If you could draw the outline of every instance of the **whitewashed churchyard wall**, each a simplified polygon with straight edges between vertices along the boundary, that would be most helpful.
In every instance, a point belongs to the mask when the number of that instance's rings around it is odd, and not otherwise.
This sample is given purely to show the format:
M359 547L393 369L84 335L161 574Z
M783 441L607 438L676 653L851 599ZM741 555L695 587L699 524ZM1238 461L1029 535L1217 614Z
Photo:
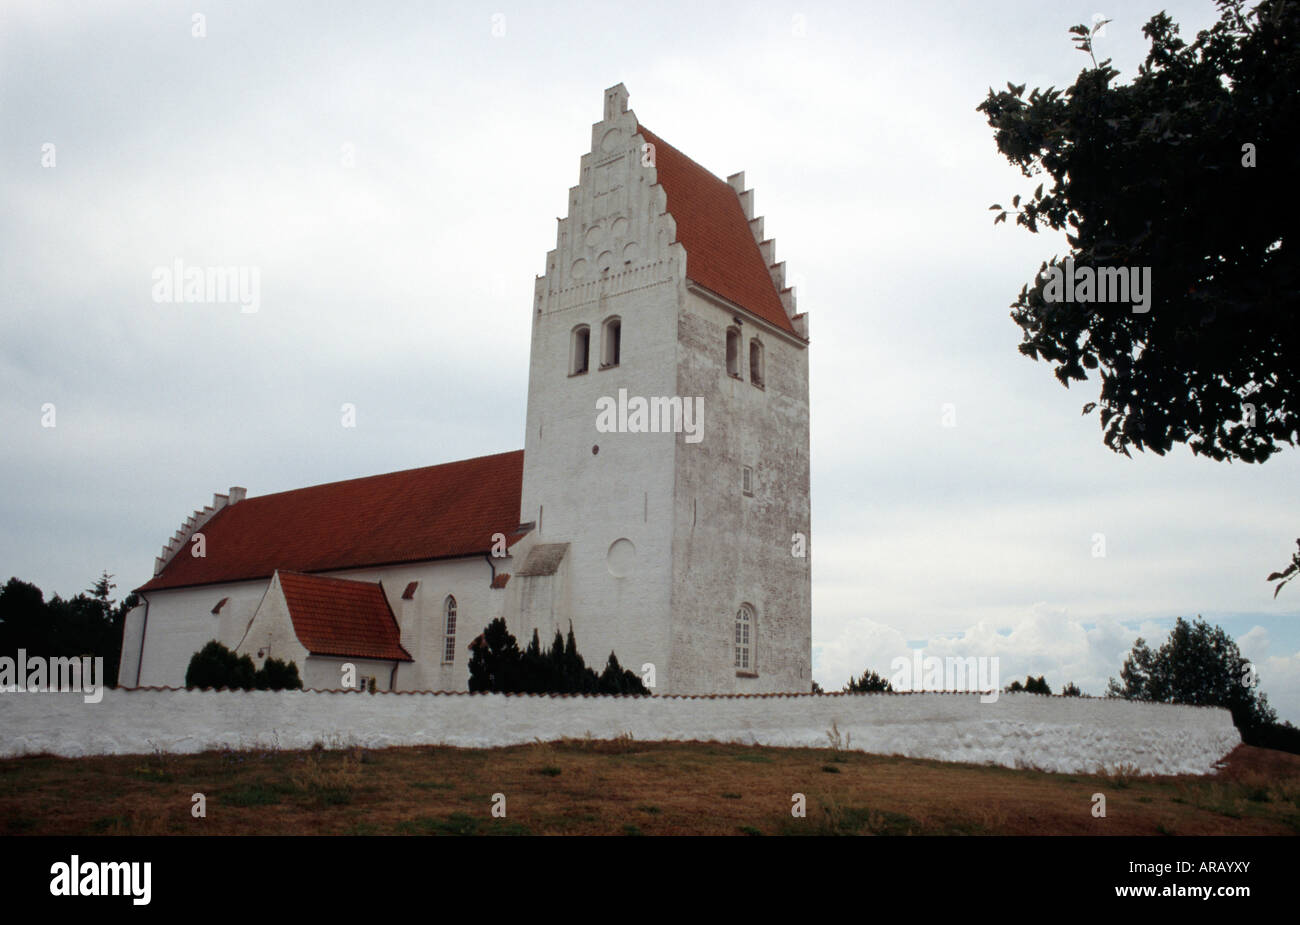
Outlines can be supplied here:
M1218 708L1135 703L1116 700L1004 694L994 703L981 703L979 694L799 695L634 698L433 693L279 692L217 692L147 689L108 690L99 704L86 704L80 694L0 693L0 756L46 753L68 756L270 748L434 745L493 747L588 735L602 740L629 733L637 740L695 740L798 747L828 747L827 733L833 723L855 751L1078 773L1126 765L1154 774L1205 774L1241 741L1228 712Z

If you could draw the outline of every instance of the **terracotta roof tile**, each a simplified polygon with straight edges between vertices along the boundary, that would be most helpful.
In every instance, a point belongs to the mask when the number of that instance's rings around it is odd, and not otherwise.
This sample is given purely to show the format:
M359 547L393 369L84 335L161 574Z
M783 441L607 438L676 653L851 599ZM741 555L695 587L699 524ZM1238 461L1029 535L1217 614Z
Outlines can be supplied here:
M505 533L509 543L517 541L522 483L523 451L515 451L439 465L331 483L245 499L220 510L203 528L207 556L196 558L183 548L158 575L137 590L147 591L215 583L269 578L277 569L312 572L473 555L490 551L493 533Z
M309 575L280 571L279 577L296 635L312 655L411 661L411 655L401 646L399 628L380 583Z
M695 282L787 332L795 333L735 191L725 180L718 178L639 123L638 131L653 146L658 181L667 194L667 208L676 221L677 239L687 251L687 276Z

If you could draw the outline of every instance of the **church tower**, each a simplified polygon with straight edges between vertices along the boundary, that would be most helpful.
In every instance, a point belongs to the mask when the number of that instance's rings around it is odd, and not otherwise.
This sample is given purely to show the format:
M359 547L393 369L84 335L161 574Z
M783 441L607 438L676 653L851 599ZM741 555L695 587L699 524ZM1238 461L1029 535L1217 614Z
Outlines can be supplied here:
M598 671L612 649L626 667L653 678L656 694L807 692L811 684L808 330L754 207L741 173L720 180L638 123L622 84L605 91L603 119L593 126L590 152L585 154L532 304L532 337L520 521L534 528L516 548L505 613L522 646L538 628L544 644L572 622L579 649Z

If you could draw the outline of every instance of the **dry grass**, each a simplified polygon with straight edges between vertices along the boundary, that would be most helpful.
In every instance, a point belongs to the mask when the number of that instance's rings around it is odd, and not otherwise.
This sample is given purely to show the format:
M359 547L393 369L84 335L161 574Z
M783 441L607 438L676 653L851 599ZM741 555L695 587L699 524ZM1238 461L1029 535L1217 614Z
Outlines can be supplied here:
M721 744L639 742L625 736L616 740L568 740L488 750L429 747L298 751L212 752L190 756L129 756L74 759L38 756L0 761L0 834L902 834L1295 834L1300 832L1300 757L1242 746L1210 777L1149 777L1118 767L1100 775L1070 775L868 755L841 748L783 749ZM190 813L193 793L206 795L207 817L195 819ZM1092 817L1092 794L1106 794L1107 818ZM790 815L794 793L806 795L806 818ZM491 815L495 793L506 797L506 817Z

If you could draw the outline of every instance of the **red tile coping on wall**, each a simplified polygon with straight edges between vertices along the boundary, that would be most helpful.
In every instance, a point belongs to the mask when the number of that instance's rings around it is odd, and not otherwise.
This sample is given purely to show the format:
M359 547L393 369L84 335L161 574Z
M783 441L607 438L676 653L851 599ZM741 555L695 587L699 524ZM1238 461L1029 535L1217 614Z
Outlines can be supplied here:
M267 578L277 569L314 572L477 555L491 551L493 534L506 534L508 544L517 541L522 484L523 450L343 481L249 498L221 509L202 527L206 557L193 557L189 548L180 550L159 574L137 590L144 591Z
M736 192L725 180L719 178L661 139L640 123L637 130L654 148L655 165L658 181L667 194L667 209L676 221L677 239L687 252L686 275L696 283L788 333L795 333Z
M414 661L400 643L400 630L380 583L310 575L281 571L278 574L296 636L311 655L403 661Z
M926 695L965 696L985 696L993 691L918 691L854 692L835 691L822 693L804 692L783 692L740 694L652 694L648 695L626 694L562 694L508 693L497 696L514 697L574 699L579 698L641 698L693 700L704 699L731 700L777 698L836 697L900 697ZM374 695L469 696L492 696L490 692L431 690L405 690L401 691L376 691ZM1060 694L1047 695L1033 694L1033 696L1061 699L1102 701L1115 704L1132 703L1123 699L1086 695L1068 698ZM123 691L187 691L185 687L169 686L118 687ZM324 689L312 688L301 692L325 694L355 694L364 692L354 689ZM1210 705L1168 704L1152 703L1153 706L1195 706L1208 709L1217 708ZM231 689L231 693L269 693ZM1000 691L1000 695L1012 696L1009 692ZM229 689L217 688L222 692Z

